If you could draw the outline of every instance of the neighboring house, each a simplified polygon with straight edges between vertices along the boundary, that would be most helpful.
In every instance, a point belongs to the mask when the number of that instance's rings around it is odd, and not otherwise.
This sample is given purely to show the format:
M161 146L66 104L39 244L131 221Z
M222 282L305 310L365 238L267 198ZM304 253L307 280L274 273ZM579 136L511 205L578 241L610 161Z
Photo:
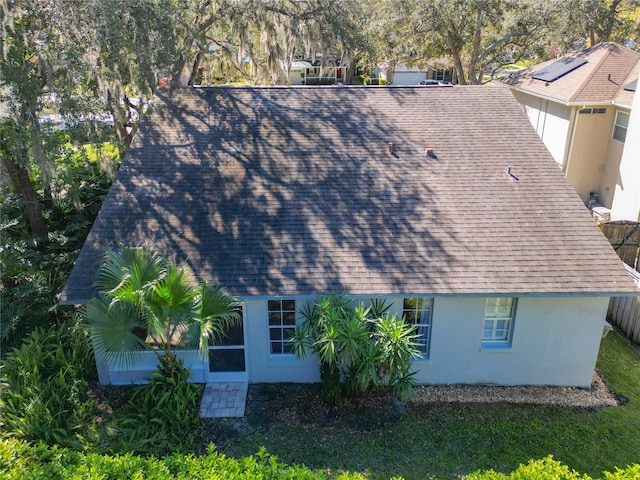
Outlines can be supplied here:
M452 78L452 69L436 68L429 66L409 66L405 64L396 64L389 62L385 62L376 68L375 76L388 84L397 85L417 85L424 84L430 81L445 83L450 83Z
M524 108L531 123L585 204L593 206L595 214L603 220L638 220L640 213L640 158L637 145L640 129L633 135L628 132L633 100L640 71L640 53L613 43L603 43L588 49L575 52L556 60L552 60L512 74L502 79L511 89L515 97ZM620 163L628 143L634 143L635 154L627 154L625 163ZM620 195L625 198L624 204L615 198Z
M305 85L332 84L342 82L345 77L348 66L337 61L331 61L322 66L320 61L304 61L295 61L291 63L290 74L290 85Z
M198 279L218 283L244 301L242 326L202 361L192 352L185 352L194 382L239 379L255 382L311 382L319 380L317 358L295 359L286 338L300 319L300 309L323 294L342 293L358 302L381 298L392 304L391 311L416 323L425 347L414 363L417 382L435 384L474 383L590 386L610 296L638 294L622 264L504 86L453 87L356 87L217 87L161 92L145 117L79 256L60 300L65 304L83 304L92 296L94 275L106 251L118 245L152 244L161 253L185 262ZM141 364L125 368L97 359L100 382L121 384L144 380L154 368L155 358L152 352Z

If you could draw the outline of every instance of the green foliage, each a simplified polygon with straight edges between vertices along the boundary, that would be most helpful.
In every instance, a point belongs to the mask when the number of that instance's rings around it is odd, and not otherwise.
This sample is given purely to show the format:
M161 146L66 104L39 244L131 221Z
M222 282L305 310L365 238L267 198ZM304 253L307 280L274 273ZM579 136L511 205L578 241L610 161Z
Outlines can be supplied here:
M136 388L129 402L127 411L121 423L127 428L124 432L126 438L119 439L123 450L158 454L172 452L193 452L201 427L198 404L202 393L202 385L189 383L189 369L184 368L184 362L171 353L160 357L159 370L153 373L148 384Z
M568 480L591 480L591 477L579 473L572 470L567 466L555 460L550 456L541 460L532 460L525 465L521 465L514 471L507 475L502 474L491 470L484 472L475 472L468 477L469 480Z
M55 446L50 447L40 444L32 446L16 440L0 441L0 476L6 480L31 479L48 479L72 480L83 478L119 480L141 479L160 480L187 479L215 480L219 479L238 480L364 480L366 476L353 472L344 472L333 474L329 471L314 471L304 466L288 465L279 461L277 457L268 454L263 447L254 455L237 459L221 455L212 444L206 455L199 456L174 454L161 459L154 457L143 457L129 453L121 455L82 454ZM491 470L475 472L465 478L475 480L591 480L589 476L576 472L550 457L539 460L532 460L506 475ZM616 468L615 472L604 472L602 478L608 480L627 480L639 478L640 465L636 464L622 469ZM399 480L403 477L392 477L393 480Z
M395 317L388 314L389 306L379 300L374 300L369 308L362 304L352 307L349 301L342 296L331 295L320 298L313 306L304 308L301 313L304 319L291 340L298 357L303 357L308 349L312 350L320 359L320 374L323 387L323 396L329 401L336 402L344 392L351 396L365 393L374 387L384 386L393 387L401 395L409 394L415 384L411 368L412 358L418 354L414 327Z
M130 453L119 455L80 454L63 448L45 446L41 444L33 446L14 440L0 442L0 477L7 480L30 479L49 479L72 480L83 478L119 480L144 479L158 480L187 479L215 480L219 479L238 480L322 480L333 478L340 480L365 480L362 475L355 473L345 473L333 475L313 471L303 466L286 465L262 449L255 455L238 459L230 458L216 452L215 447L211 445L206 455L200 456L173 454L162 459L154 457L143 457Z
M199 349L202 355L207 355L209 343L224 335L229 327L240 319L239 309L241 302L225 293L220 286L210 286L206 282L196 286L187 278L185 269L165 259L149 248L120 246L119 250L108 252L96 280L98 294L83 307L81 313L89 325L98 357L103 361L117 361L123 364L135 364L142 349L159 348L162 355L168 358L173 348Z
M3 353L19 345L23 337L38 326L48 326L69 318L71 313L59 310L57 296L61 291L110 185L110 176L99 166L99 162L113 163L103 157L99 160L75 153L75 146L65 142L59 145L58 156L67 158L74 157L74 162L60 162L56 179L53 184L51 198L42 204L44 213L50 228L47 241L43 242L30 233L25 214L23 200L17 194L7 193L1 197L0 212L0 268L2 316L0 332Z
M42 441L46 443L77 447L82 444L87 425L92 422L96 406L89 396L87 382L95 377L94 363L88 335L82 325L68 323L45 331L39 327L29 335L19 349L15 348L9 353L3 363L0 408L2 412L2 434L30 441Z

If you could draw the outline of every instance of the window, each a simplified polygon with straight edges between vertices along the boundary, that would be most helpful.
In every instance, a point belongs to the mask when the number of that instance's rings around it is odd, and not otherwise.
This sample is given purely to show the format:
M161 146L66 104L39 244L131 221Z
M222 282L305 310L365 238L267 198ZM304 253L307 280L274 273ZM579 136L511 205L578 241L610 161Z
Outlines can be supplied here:
M422 358L427 359L429 355L432 317L433 299L429 298L405 298L403 305L403 315L405 322L416 325L418 338L415 339L419 345L418 349Z
M627 130L629 119L629 114L625 112L618 111L616 115L616 119L615 123L612 137L613 139L624 143L626 138Z
M598 115L605 114L606 112L606 108L587 108L579 110L579 114L585 115L583 114L591 114Z
M512 298L498 297L493 297L486 300L482 346L486 348L501 348L510 347L511 343L515 313L516 303L516 299Z
M278 355L285 354L292 354L293 350L292 346L288 341L295 331L296 317L296 311L295 300L268 300L268 307L269 343L270 350L270 354Z

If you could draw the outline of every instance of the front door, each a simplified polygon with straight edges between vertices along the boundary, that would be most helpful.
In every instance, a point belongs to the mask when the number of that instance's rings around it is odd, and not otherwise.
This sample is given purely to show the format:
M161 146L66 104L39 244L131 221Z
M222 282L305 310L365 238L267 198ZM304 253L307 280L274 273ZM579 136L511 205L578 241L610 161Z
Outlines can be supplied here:
M236 325L230 328L226 336L216 341L216 344L209 347L209 370L207 378L207 382L243 381L247 381L248 377L246 370L244 332L244 315L241 315L241 321Z

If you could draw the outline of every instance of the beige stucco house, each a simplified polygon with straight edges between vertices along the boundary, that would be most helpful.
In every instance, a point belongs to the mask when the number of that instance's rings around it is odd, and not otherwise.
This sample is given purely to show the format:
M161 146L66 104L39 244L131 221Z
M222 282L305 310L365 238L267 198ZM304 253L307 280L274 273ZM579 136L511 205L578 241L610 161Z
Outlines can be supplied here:
M640 211L640 119L632 120L632 107L640 69L640 53L613 43L603 43L587 49L574 52L556 60L551 60L512 74L503 79L525 111L531 123L574 188L586 205L593 207L594 214L602 220L638 220Z

